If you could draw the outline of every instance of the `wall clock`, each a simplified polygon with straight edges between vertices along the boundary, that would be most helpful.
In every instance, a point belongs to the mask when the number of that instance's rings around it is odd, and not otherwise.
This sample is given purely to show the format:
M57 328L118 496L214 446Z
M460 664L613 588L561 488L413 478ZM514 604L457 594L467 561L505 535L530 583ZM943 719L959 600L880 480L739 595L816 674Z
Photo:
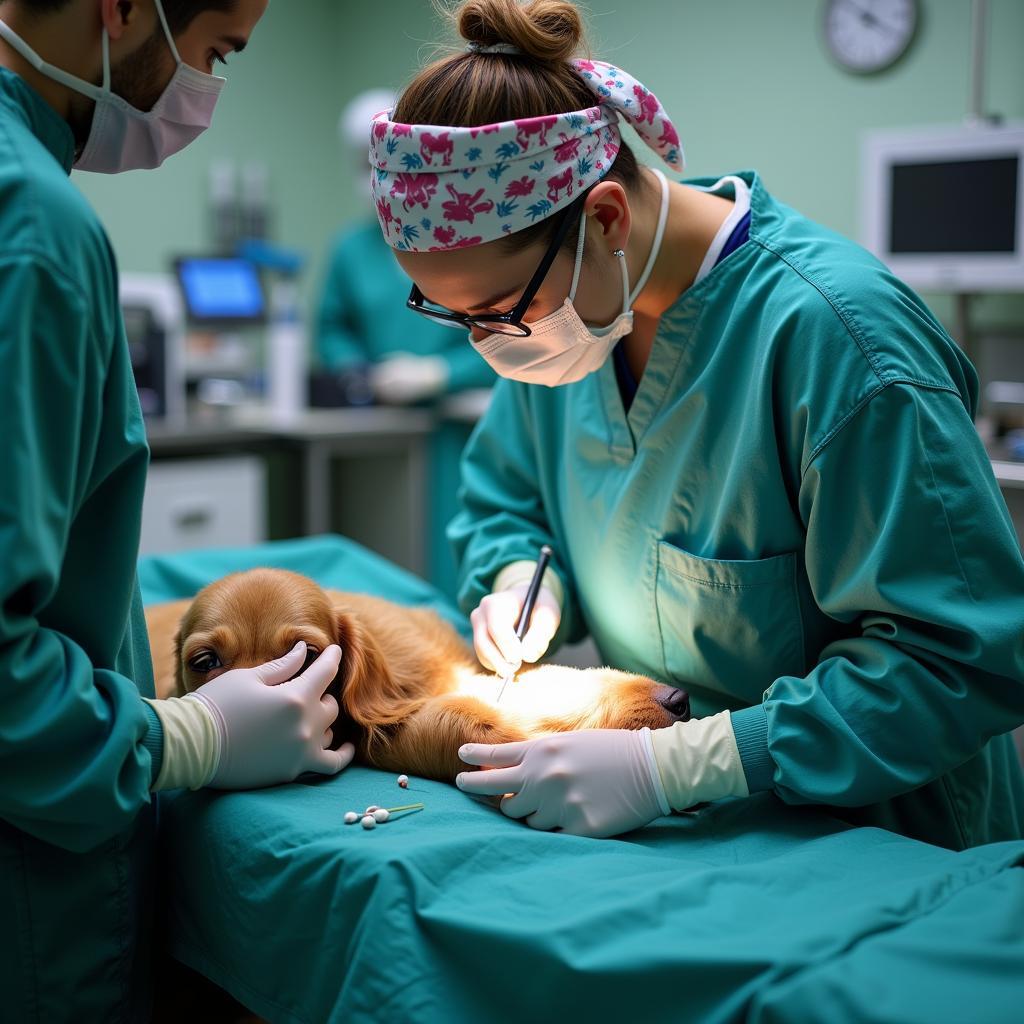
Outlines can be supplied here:
M876 73L892 66L909 48L914 38L919 20L919 0L828 0L825 10L824 25L824 39L831 56L846 70L860 74Z

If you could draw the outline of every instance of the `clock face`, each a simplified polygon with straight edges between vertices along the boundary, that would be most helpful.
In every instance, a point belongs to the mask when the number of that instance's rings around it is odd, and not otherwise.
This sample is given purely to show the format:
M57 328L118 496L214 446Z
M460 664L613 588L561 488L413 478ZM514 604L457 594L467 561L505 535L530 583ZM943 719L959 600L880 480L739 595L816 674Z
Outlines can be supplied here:
M914 36L918 20L918 0L829 0L825 14L824 31L827 44L834 58L847 69L859 73L869 73L882 70L892 65L907 50Z

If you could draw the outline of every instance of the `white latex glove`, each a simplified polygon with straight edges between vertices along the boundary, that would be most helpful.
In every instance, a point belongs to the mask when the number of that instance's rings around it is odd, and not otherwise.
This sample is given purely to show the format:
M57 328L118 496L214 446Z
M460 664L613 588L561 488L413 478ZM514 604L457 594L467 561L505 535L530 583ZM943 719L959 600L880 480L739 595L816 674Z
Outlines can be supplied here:
M337 673L342 654L338 645L330 645L301 675L295 676L305 661L306 645L300 642L284 657L254 668L231 670L215 678L185 699L201 701L213 714L220 732L220 757L208 786L224 789L255 788L290 781L306 770L334 775L351 761L355 751L349 743L336 750L327 749L332 741L332 727L339 711L336 699L324 693Z
M519 670L523 662L534 663L544 655L557 631L561 618L561 603L549 585L547 574L538 594L528 632L520 643L516 635L515 625L529 589L529 581L513 584L485 596L470 616L475 650L480 664L502 676L510 675Z
M649 729L638 730L587 730L557 734L528 741L500 745L466 744L460 750L459 757L468 764L491 767L481 771L460 773L455 782L466 793L501 797L501 811L511 818L523 818L534 829L563 831L575 835L601 838L618 835L641 827L670 812L654 756Z
M448 383L449 373L446 361L439 356L419 356L408 353L397 353L370 367L369 372L370 386L377 400L389 404L409 404L436 397L444 392Z

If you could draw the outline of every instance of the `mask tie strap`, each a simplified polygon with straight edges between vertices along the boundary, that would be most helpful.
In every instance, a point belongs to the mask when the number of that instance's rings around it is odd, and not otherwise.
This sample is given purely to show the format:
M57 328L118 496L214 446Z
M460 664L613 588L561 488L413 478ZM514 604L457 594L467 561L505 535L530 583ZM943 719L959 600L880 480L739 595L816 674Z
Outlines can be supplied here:
M102 35L103 78L103 91L110 92L111 76L109 48L109 34L105 28Z
M663 238L669 210L669 189L666 177L658 168L650 168L658 177L661 184L661 203L655 235L647 262L628 301L630 307L642 291L652 271L659 253Z
M176 65L181 65L183 62L180 56L164 12L162 0L156 0L155 4L159 19L161 23L165 37L175 61Z
M90 98L96 100L104 95L104 90L94 84L69 73L45 61L12 29L0 18L0 36L36 70L65 86ZM104 85L109 86L109 59L104 60Z
M586 237L586 215L584 212L581 216L576 255L575 259L574 272L568 297L570 303L574 299L576 292L582 267L582 259Z

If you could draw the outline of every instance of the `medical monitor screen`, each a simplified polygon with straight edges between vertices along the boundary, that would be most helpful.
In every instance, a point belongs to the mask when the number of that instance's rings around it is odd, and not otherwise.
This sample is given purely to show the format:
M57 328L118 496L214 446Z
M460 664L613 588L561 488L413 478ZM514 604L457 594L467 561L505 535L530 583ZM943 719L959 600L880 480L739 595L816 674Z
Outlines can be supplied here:
M950 160L941 162L895 163L890 168L891 199L889 223L889 250L893 255L934 254L1013 254L1017 247L1017 229L1019 156Z
M265 300L258 270L252 262L238 258L195 257L176 260L176 268L189 317L196 322L257 323L265 319Z

